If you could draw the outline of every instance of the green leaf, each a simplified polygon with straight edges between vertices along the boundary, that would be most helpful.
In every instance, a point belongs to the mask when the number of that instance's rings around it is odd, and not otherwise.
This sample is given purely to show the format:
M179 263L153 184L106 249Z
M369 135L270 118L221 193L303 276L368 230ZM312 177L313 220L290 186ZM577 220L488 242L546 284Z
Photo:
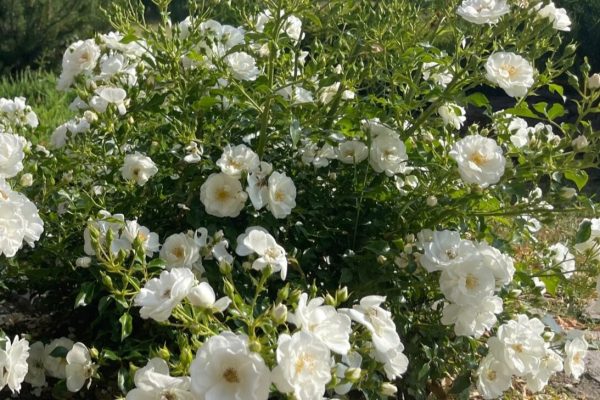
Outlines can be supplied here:
M531 111L526 103L521 103L517 106L512 108L507 109L506 112L514 116L524 117L531 118L540 119L540 117Z
M77 307L85 306L91 303L95 290L95 283L91 282L87 282L82 284L82 286L75 300L74 308L79 308Z
M552 107L547 111L547 115L550 120L553 120L566 114L566 112L563 106L557 103L556 103L552 105Z
M296 148L301 136L301 128L298 119L294 118L293 119L289 129L290 130L290 134L294 148Z
M128 370L124 367L121 367L118 372L117 380L118 386L118 387L123 393L127 393L126 381L129 374Z
M51 357L62 358L66 358L67 355L69 351L67 348L60 346L59 346L54 349L53 350L50 354Z
M463 375L458 376L454 381L450 390L450 394L459 394L463 392L464 391L469 389L471 385L471 373L469 370L468 372L463 374Z
M114 351L107 349L103 349L102 352L102 357L105 359L113 361L119 361L120 359L120 358Z
M119 321L121 325L121 341L122 341L131 334L132 330L132 319L131 315L127 312L126 311L119 319Z
M477 107L485 107L490 105L490 103L488 99L484 94L478 92L472 94L467 97L467 102L471 103Z
M220 102L219 98L214 97L206 96L204 97L203 97L199 100L193 103L193 106L194 110L204 110L209 109Z
M159 258L156 258L147 264L147 268L149 269L160 268L158 269L163 269L167 266L166 265L165 261Z
M542 102L535 104L533 107L535 110L541 114L545 114L546 109L548 105L548 103L546 102Z
M591 236L591 221L587 220L581 223L578 230L575 240L577 244L579 243L583 243L589 240Z
M560 281L560 278L557 276L549 276L545 277L541 277L540 280L545 284L547 292L551 295L554 296L556 293L557 288Z
M560 95L563 99L564 101L564 88L560 85L552 83L548 85L549 91L552 93L556 93Z
M140 40L140 38L132 32L129 32L128 34L123 37L120 41L120 43L127 44Z
M564 174L565 178L575 183L579 190L583 189L587 183L589 178L587 173L583 170L569 170L571 171L566 171Z

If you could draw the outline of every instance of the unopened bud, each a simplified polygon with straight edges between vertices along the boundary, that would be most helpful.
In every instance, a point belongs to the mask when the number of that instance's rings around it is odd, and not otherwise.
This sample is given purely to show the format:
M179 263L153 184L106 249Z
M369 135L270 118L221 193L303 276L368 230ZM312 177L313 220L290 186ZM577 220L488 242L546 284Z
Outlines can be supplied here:
M163 345L163 346L159 348L157 352L157 356L162 359L167 361L169 360L171 356L170 352L167 347Z
M193 359L193 355L191 349L187 347L181 349L180 354L180 363L187 368L191 363Z
M595 90L600 89L600 73L596 73L589 77L588 80L588 88Z
M219 269L222 275L229 275L232 271L232 265L229 263L225 261L221 261L219 264Z
M287 300L287 299L289 295L289 285L286 285L278 291L277 299L278 301L282 301Z
M383 396L391 397L395 395L397 392L397 387L391 383L389 382L385 382L381 385L380 390L380 394Z
M97 121L98 119L98 115L94 112L90 110L86 110L83 115L87 122L91 124Z
M76 261L76 266L80 268L87 268L90 266L91 262L92 261L90 257L85 256L83 257L79 257Z
M586 137L582 135L581 135L572 140L572 146L576 151L580 151L586 148L589 144L589 143Z
M438 203L437 197L432 195L427 198L426 203L429 207L435 207Z
M570 199L577 195L577 190L573 188L567 187L563 187L560 191L560 196L565 199Z
M274 321L278 324L283 324L287 319L288 312L287 307L283 304L279 304L275 306L274 306L271 312L271 315Z
M381 265L385 264L387 262L387 258L383 255L379 255L377 258L377 262Z
M91 359L98 359L99 353L99 352L95 347L91 347L89 351Z
M325 299L325 304L330 305L335 307L336 305L336 300L330 294L326 294Z
M249 347L250 351L257 353L260 353L262 346L259 341L253 340L249 342Z
M103 284L107 289L112 290L113 288L113 284L112 280L110 276L106 274L102 274L102 282Z
M362 370L359 368L348 368L345 373L345 379L346 379L351 382L354 383L360 380Z
M33 182L33 178L32 174L28 173L25 174L20 177L20 182L21 186L25 187L29 187L32 186Z
M346 287L345 287L338 289L336 292L336 297L338 304L345 302L348 298L349 297L348 292L348 288Z
M302 293L303 292L298 289L295 289L290 293L289 300L292 304L296 304L299 300L300 297Z

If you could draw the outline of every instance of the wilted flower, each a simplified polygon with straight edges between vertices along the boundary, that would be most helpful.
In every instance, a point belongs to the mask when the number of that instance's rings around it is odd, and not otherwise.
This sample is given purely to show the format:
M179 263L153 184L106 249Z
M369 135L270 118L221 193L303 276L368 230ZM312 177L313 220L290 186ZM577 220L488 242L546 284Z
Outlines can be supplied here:
M34 387L42 387L46 385L46 374L44 365L45 353L45 347L43 343L38 341L29 346L29 355L27 359L28 370L24 380Z

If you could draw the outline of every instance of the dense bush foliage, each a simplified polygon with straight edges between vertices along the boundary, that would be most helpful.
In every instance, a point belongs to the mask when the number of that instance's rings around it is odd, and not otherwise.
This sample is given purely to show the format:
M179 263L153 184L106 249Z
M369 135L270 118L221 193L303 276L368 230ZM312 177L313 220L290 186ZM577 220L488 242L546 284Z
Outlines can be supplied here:
M562 369L579 378L588 342L579 334L562 331L543 310L542 292L576 298L579 289L592 291L600 257L600 218L586 219L565 243L545 243L536 237L542 226L562 214L597 216L595 205L582 191L588 180L586 169L599 167L600 136L588 119L600 112L600 78L585 62L574 75L571 71L575 48L561 37L571 24L566 11L549 4L479 0L414 2L407 0L376 2L294 0L190 3L190 16L177 24L170 19L168 0L157 0L161 21L146 25L142 6L130 3L112 8L108 15L116 31L72 43L64 53L58 89L76 96L70 107L77 115L56 128L47 142L28 144L39 123L24 99L2 100L0 147L0 230L8 239L0 244L4 266L0 275L7 289L39 295L69 323L70 339L58 328L26 340L8 334L0 358L9 390L18 391L29 367L26 382L61 399L69 392L103 389L106 396L124 394L129 398L227 399L388 397L397 393L416 399L447 392L465 399L474 387L486 398L496 398L510 388L514 377L526 382L530 391L541 391L552 374ZM477 87L491 86L506 94L511 106L498 111ZM556 102L531 102L530 98L543 89L558 95ZM485 116L479 125L468 120L467 105ZM568 78L568 89L555 82L562 76ZM568 104L578 111L568 116Z
M574 22L573 27L572 36L579 44L580 48L578 53L580 61L584 57L588 57L593 68L597 70L600 69L600 55L598 51L600 47L600 2L593 0L557 0L556 4L567 9Z

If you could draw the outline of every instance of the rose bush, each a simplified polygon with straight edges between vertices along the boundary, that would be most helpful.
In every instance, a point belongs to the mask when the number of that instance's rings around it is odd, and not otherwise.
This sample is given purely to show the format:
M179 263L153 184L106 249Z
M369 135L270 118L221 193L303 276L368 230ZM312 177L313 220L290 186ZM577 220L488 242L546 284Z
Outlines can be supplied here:
M23 379L39 392L60 396L101 387L104 397L201 399L342 398L361 394L372 399L401 394L415 398L446 392L466 398L474 387L486 398L500 397L516 381L525 381L530 391L542 391L550 376L561 369L579 378L587 345L585 337L562 331L539 307L542 291L574 297L598 274L600 232L593 202L583 191L589 178L585 170L599 166L600 136L589 119L600 112L600 89L586 64L578 76L569 71L575 47L562 41L560 32L568 28L568 13L552 4L497 0L433 1L428 6L400 0L379 3L339 0L316 2L303 0L249 1L236 5L190 2L190 16L182 21L170 21L167 0L156 0L162 14L159 25L146 25L139 6L116 6L108 14L116 31L73 43L66 49L58 89L72 92L74 116L35 146L27 143L38 123L23 101L0 116L0 230L6 267L2 272L4 286L43 294L62 315L72 316L70 339L59 328L26 340L7 338L0 354L0 386L18 392ZM546 246L535 236L556 214L589 215L569 241ZM501 92L512 104L499 110L487 96ZM538 101L535 96L546 89L554 95L551 101ZM476 123L470 117L475 109L484 117ZM569 88L555 81L568 75ZM519 248L535 248L525 256Z

